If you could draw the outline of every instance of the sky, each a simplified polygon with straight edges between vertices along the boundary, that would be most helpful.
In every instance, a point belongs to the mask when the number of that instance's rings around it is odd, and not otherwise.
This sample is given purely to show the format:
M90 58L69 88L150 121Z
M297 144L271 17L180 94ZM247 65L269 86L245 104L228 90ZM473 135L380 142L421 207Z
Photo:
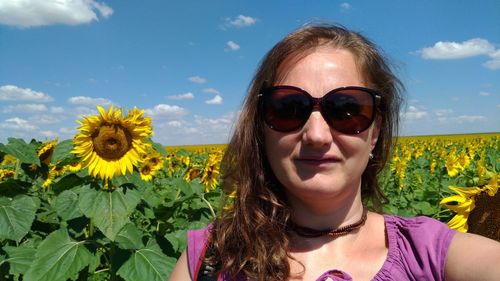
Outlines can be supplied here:
M152 118L155 141L165 145L181 145L227 143L253 75L265 53L286 34L308 23L325 23L340 24L364 35L374 42L389 59L394 70L405 86L405 105L401 111L400 135L420 135L500 132L500 0L475 1L445 0L396 1L392 0L365 1L301 0L142 0L0 0L0 143L6 143L9 137L43 141L57 138L61 140L72 138L77 132L78 122L85 116L97 114L97 105L121 107L125 111L136 106Z

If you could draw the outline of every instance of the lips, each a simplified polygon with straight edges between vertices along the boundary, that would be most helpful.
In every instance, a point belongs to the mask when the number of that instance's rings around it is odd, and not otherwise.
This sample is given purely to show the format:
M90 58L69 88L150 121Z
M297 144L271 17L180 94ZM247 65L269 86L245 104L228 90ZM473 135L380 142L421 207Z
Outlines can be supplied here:
M341 161L341 158L334 156L323 155L321 156L300 156L295 159L297 162L306 164L311 165L320 165L325 164L336 163Z

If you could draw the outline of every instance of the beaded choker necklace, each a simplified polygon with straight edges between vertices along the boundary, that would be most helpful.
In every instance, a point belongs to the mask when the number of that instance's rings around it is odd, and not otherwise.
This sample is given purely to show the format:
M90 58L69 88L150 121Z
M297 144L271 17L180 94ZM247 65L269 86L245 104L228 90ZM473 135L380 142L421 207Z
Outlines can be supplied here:
M331 229L319 230L301 226L297 225L293 221L289 221L289 229L296 233L298 235L302 237L309 238L314 238L322 236L330 236L334 238L345 235L363 226L366 221L367 217L367 209L363 209L363 214L360 220L352 224L347 225L336 229Z

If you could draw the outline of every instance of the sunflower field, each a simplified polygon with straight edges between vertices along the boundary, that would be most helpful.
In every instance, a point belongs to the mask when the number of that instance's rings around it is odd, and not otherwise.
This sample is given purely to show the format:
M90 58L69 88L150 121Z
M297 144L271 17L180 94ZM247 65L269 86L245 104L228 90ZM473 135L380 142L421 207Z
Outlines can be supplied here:
M150 118L143 116L143 111L135 108L124 113L121 109L98 107L99 115L83 117L74 139L25 142L21 139L9 138L7 143L0 143L0 280L167 280L178 256L186 246L186 229L201 228L210 222L220 210L220 165L225 145L165 147L151 140L153 132ZM392 160L383 172L380 180L389 201L384 207L384 212L405 216L427 215L438 219L461 231L478 233L500 241L500 196L498 191L500 179L500 133L490 134L399 138Z

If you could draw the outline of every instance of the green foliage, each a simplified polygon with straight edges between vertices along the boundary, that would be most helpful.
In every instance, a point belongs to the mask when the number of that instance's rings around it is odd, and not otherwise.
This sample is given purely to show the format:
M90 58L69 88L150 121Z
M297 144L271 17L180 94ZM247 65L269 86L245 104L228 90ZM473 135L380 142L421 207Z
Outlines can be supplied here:
M24 195L19 195L13 198L0 197L0 239L10 239L16 241L20 241L29 231L35 217L35 213L41 202L36 198Z
M8 144L6 145L0 143L0 151L13 156L18 159L23 163L40 165L40 161L37 154L35 147L26 143L23 139L8 138Z
M50 234L42 241L38 247L35 255L35 259L24 276L24 280L29 281L45 281L66 280L71 279L75 280L82 269L91 264L94 257L90 251L84 245L85 241L74 241L68 234L66 229L62 229L54 231Z
M0 143L1 161L6 154L16 157L18 162L0 167L14 171L14 176L0 179L0 280L56 281L63 280L167 280L178 257L186 247L185 230L195 227L204 227L213 217L213 212L217 212L219 190L206 194L203 187L197 179L189 183L182 179L188 168L181 165L170 171L166 165L150 183L142 180L138 171L114 178L106 183L89 176L87 170L72 172L67 171L55 177L47 187L42 186L49 176L50 167L40 161L36 152L41 143L34 141L28 144L22 140L11 138L6 145ZM63 167L78 160L71 154L72 142L68 140L57 144L53 152L50 165ZM164 156L168 155L161 145L153 143ZM207 157L193 156L193 162Z

